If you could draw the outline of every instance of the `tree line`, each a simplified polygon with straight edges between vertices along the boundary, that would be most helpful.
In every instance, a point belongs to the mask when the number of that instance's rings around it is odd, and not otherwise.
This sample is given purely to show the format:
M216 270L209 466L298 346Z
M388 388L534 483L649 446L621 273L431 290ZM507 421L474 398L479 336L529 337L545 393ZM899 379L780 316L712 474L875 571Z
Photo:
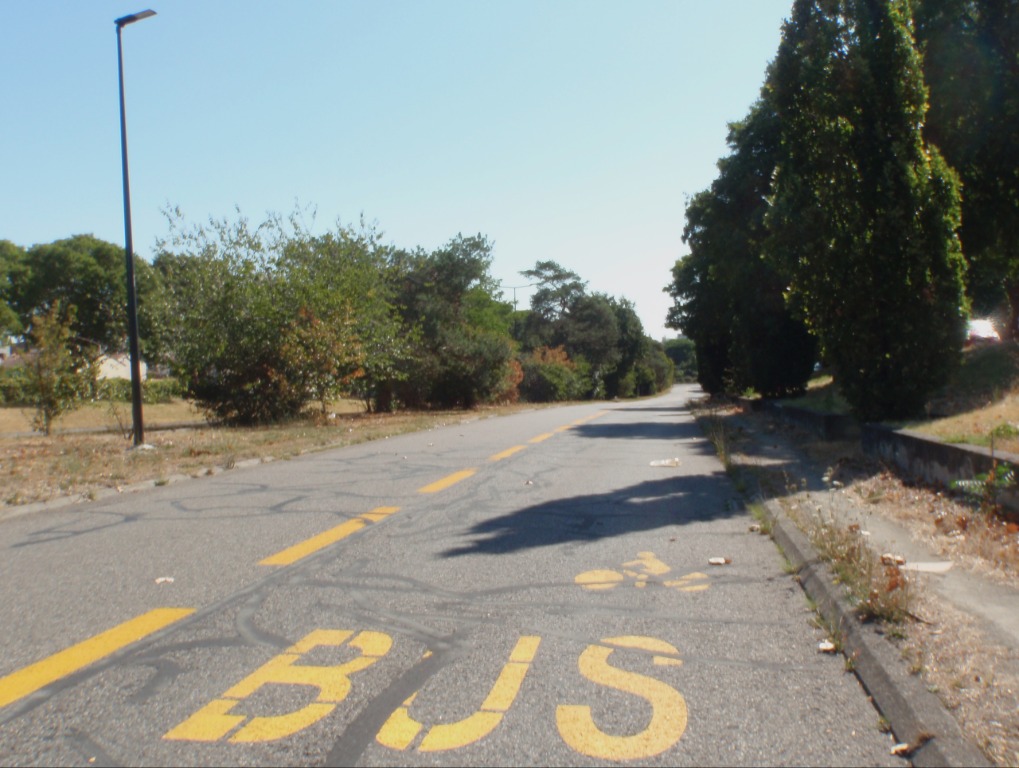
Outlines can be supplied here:
M728 126L728 155L720 160L714 183L688 201L683 239L691 252L675 264L667 291L675 300L666 323L694 341L701 385L710 393L756 391L767 397L802 392L818 359L829 365L839 388L858 416L867 419L893 419L917 415L958 364L970 312L1000 312L1009 338L1019 331L1019 42L1017 0L795 0L759 96L744 119Z
M491 275L492 245L486 237L457 235L437 250L403 249L384 243L376 228L363 222L314 235L304 224L301 210L288 217L272 214L256 225L241 215L192 224L178 210L166 211L169 227L151 263L135 257L141 353L149 366L167 366L183 394L219 421L261 425L290 418L312 407L325 411L334 398L358 398L370 412L410 408L467 408L497 402L625 398L656 393L671 386L676 371L662 344L647 336L631 302L587 290L580 276L548 260L523 273L536 287L530 309L516 311ZM26 360L51 360L67 400L94 390L94 363L100 354L123 351L126 345L126 287L124 249L86 234L26 248L0 240L0 332L23 335L29 345ZM0 375L0 395L5 381L31 373L24 367ZM60 350L56 357L45 358L45 350Z

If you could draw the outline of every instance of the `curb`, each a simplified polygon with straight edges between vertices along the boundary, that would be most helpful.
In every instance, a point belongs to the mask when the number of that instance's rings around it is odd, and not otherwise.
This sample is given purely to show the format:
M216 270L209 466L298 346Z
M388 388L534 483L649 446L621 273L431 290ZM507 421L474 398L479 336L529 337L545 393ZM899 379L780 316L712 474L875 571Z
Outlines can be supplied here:
M853 663L855 673L899 741L912 745L908 756L913 766L991 766L986 757L964 737L958 723L935 695L928 691L919 677L908 673L893 647L874 626L862 623L857 619L842 591L834 585L830 572L799 528L787 517L776 502L770 500L763 502L772 525L772 539L791 563L803 589L822 615L842 632L843 652Z

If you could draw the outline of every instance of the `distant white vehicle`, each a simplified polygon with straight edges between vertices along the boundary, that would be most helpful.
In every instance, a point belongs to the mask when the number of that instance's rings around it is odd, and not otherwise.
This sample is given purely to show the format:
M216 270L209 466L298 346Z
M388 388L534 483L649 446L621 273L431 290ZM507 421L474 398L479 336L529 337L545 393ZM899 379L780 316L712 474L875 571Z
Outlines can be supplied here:
M996 342L1000 341L1000 336L989 319L970 319L968 322L966 344L972 344L984 342Z

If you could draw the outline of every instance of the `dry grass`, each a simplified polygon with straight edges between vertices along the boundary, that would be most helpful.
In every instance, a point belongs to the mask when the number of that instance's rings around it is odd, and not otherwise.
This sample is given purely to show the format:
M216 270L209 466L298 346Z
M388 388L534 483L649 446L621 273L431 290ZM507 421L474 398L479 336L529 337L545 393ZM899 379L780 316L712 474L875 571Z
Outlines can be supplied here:
M133 450L129 436L131 419L129 407L123 419L128 431L102 434L59 433L47 438L39 434L14 436L10 432L24 432L21 409L0 409L0 443L0 471L4 478L0 508L63 497L90 499L105 491L143 482L165 483L170 477L185 476L197 477L230 468L244 460L279 460L321 449L337 447L530 408L534 405L510 405L449 412L409 412L390 414L370 414L351 412L358 404L349 402L338 404L341 412L326 420L315 414L282 426L252 428L232 427L212 427L159 431L153 428L161 422L201 419L186 403L144 407L145 439L151 450ZM103 406L90 406L61 418L56 429L118 426L117 418L105 413Z
M1019 454L1019 391L1010 391L997 400L976 409L924 422L912 422L904 426L948 442L983 446L998 451Z

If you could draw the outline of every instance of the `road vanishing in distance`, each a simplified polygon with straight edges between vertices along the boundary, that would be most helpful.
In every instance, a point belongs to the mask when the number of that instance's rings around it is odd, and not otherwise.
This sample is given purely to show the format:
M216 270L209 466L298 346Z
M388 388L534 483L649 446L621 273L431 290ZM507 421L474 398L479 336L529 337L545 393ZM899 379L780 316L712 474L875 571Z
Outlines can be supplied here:
M542 409L499 418L464 417L463 423L268 464L0 522L0 764L7 765L822 765L904 765L864 691L838 655L823 654L806 599L771 540L749 530L753 522L686 405L700 390L685 384L658 398Z

